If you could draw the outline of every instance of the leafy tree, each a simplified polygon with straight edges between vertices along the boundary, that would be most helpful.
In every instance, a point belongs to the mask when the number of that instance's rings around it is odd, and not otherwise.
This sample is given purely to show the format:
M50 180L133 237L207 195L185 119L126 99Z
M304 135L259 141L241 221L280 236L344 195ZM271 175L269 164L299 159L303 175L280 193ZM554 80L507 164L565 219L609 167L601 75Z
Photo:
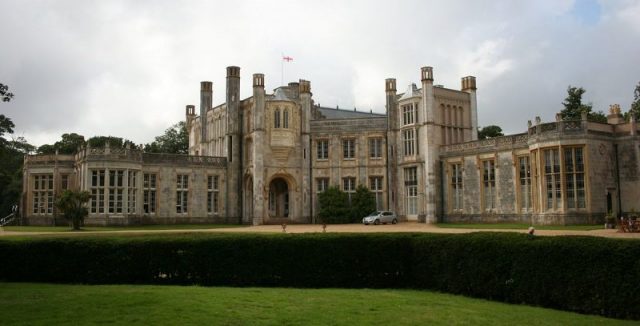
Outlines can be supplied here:
M127 145L136 146L132 141L119 137L109 136L95 136L87 139L87 144L91 147L100 148L105 147L108 142L110 148L123 148Z
M85 141L84 136L74 133L66 133L61 136L61 140L56 142L52 145L46 144L39 146L37 152L40 154L55 154L56 150L57 150L59 154L72 154L76 153L78 148L85 145Z
M9 89L8 85L3 85L5 84L0 83L0 99L1 97L3 102L8 102L13 98L14 94L9 92L8 89Z
M323 223L348 223L349 219L350 211L348 207L348 197L346 193L342 191L336 186L332 186L327 189L318 195L318 199L320 208L318 214L318 216Z
M635 121L639 121L640 119L640 81L636 86L634 92L634 100L631 105L630 111L624 113L624 117L626 121L630 120L631 115L633 115L635 119Z
M607 118L603 111L598 111L596 112L589 112L588 115L587 119L590 121L602 123L607 123Z
M55 154L56 149L55 145L48 144L44 144L40 146L39 146L36 151L39 154Z
M79 230L82 223L89 212L85 204L90 200L90 193L86 191L81 191L65 190L55 202L56 208L62 212L65 218L72 223L73 230Z
M6 144L6 139L3 138L5 134L11 134L15 131L13 129L15 126L11 119L7 117L4 115L0 114L0 143Z
M3 115L0 115L0 216L3 217L9 214L12 206L20 202L22 190L22 170L24 159L24 155L33 152L35 146L29 145L24 138L20 137L8 140L3 137L7 134L12 134L15 126L11 119Z
M500 127L496 125L491 125L481 128L478 132L478 139L483 139L496 137L504 135L502 131L501 127Z
M111 148L124 148L127 144L131 146L137 146L131 141L120 137L108 136L94 136L85 141L84 136L74 133L66 133L61 136L61 140L57 141L53 145L49 144L45 144L40 146L37 151L40 154L54 154L57 150L59 154L75 154L79 148L88 144L90 146L96 148L106 147L107 142Z
M602 111L594 112L592 110L592 104L582 104L582 95L587 91L581 87L574 87L569 85L567 89L567 96L562 103L565 108L560 113L563 120L580 120L581 118L582 112L586 112L588 120L602 123L606 123L607 121L606 115Z
M189 142L189 137L187 131L185 122L182 121L166 129L163 135L155 137L155 141L147 144L144 147L145 152L156 153L188 154Z
M356 192L352 195L351 204L351 218L350 222L358 222L365 216L376 210L376 203L374 194L364 185L357 185Z

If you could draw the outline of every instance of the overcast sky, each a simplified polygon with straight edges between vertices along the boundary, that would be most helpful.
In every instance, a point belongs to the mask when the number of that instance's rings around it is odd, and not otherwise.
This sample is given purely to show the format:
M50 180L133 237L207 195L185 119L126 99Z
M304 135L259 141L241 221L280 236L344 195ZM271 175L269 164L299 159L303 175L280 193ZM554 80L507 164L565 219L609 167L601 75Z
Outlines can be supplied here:
M433 66L435 83L459 90L461 76L477 76L479 125L498 124L508 133L524 132L528 120L538 116L549 122L561 108L568 85L581 86L587 90L583 100L593 103L595 109L607 112L610 104L619 103L626 112L633 98L633 89L640 80L640 1L551 0L547 1L148 1L58 1L0 0L0 83L8 84L15 97L10 103L0 103L0 112L10 117L16 125L16 136L23 136L34 145L56 142L62 133L76 132L85 136L110 135L128 138L137 143L149 142L171 125L183 119L185 104L199 105L199 81L213 81L215 105L224 101L225 67L231 65L241 66L241 96L251 96L251 74L264 72L268 92L280 85L282 54L293 57L293 61L285 65L284 82L310 79L314 100L324 106L384 112L384 78L395 77L402 93L411 82L419 84L420 66Z

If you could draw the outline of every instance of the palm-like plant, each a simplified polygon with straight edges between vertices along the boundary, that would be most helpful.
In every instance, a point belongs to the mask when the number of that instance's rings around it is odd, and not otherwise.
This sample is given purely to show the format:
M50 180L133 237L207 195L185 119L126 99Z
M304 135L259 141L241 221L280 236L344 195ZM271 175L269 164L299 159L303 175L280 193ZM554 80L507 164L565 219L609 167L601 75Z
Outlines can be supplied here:
M82 223L85 217L88 216L88 210L85 204L90 200L90 193L86 191L81 191L65 190L56 201L56 208L62 212L64 217L72 223L73 230L79 230Z

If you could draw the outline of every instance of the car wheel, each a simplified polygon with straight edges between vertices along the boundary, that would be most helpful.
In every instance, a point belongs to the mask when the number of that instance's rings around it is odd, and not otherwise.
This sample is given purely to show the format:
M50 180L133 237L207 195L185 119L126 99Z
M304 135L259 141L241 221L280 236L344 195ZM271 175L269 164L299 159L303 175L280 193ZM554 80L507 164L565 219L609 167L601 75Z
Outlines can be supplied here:
M377 218L374 222L375 225L379 225L380 223L380 222Z
M397 224L398 223L397 219L394 218L392 221L392 224Z

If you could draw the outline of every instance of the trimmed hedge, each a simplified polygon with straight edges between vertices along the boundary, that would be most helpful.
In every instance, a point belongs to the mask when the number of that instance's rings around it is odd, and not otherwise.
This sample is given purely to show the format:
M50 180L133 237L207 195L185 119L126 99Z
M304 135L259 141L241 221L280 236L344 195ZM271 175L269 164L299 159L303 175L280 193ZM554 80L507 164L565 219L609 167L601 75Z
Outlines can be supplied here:
M413 288L426 289L514 303L522 303L611 317L640 319L640 241L584 237L537 237L531 240L525 235L512 233L434 234L330 234L226 234L112 238L102 237L53 238L22 240L0 239L0 281L11 281L104 284L186 284L244 286L375 288Z

